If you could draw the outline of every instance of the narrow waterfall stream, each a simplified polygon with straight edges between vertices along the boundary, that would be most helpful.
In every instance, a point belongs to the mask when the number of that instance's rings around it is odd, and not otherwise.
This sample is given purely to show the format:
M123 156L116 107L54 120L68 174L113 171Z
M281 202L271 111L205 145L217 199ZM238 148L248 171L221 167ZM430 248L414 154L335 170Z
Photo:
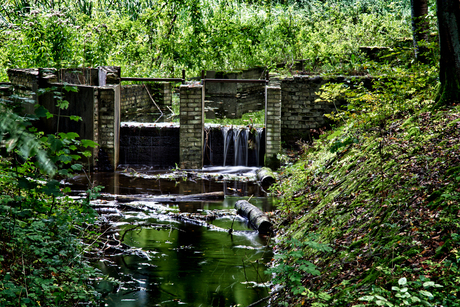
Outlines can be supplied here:
M205 156L204 161L205 165L212 166L261 166L261 163L265 149L265 145L263 141L265 136L263 128L250 128L246 126L207 126L205 130L206 135L204 147Z
M111 227L107 235L113 237L112 244L105 247L104 257L96 264L104 273L123 282L120 288L112 288L101 282L101 289L106 290L105 306L137 307L146 306L247 306L267 296L269 289L269 276L264 273L267 264L273 256L269 244L269 239L248 227L247 220L235 214L234 205L237 200L250 198L250 202L266 212L271 212L273 200L262 191L255 181L255 168L241 167L208 167L196 172L177 172L153 171L148 168L138 169L127 167L124 171L112 173L95 173L91 179L97 184L105 186L101 198L92 204ZM219 200L175 201L180 196L197 195L221 191L226 196ZM87 180L83 175L73 179L70 183L75 190L85 190ZM122 244L125 248L111 247ZM232 234L228 232L230 228L234 230ZM257 306L266 306L262 303Z

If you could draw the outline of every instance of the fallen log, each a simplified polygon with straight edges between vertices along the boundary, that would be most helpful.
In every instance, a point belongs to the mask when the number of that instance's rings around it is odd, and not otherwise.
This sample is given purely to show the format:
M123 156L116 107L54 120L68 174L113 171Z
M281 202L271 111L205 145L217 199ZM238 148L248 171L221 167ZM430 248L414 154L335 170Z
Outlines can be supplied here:
M160 203L171 202L184 202L203 201L207 201L220 200L224 199L225 194L222 190L217 192L213 192L196 194L186 195L182 195L163 197L164 196L158 197L137 197L118 195L116 200L119 202L148 201L156 202Z
M267 187L275 183L276 181L276 176L275 174L270 168L266 167L261 167L257 172L257 178L261 186L266 187Z
M248 219L250 226L262 234L273 234L273 227L267 215L258 208L245 200L240 200L235 203L235 208L238 214Z
M222 191L217 191L219 192L213 192L203 193L197 194L185 195L178 197L176 197L176 201L180 201L209 200L220 200L224 198L226 194Z

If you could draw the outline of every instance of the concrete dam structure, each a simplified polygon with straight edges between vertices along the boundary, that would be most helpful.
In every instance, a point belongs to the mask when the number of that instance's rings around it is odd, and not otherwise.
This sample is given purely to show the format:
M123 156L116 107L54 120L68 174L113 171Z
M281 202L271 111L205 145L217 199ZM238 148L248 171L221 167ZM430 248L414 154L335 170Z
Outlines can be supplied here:
M262 67L234 73L216 72L207 72L203 80L187 82L183 79L168 79L163 82L153 82L149 79L135 78L121 78L121 67L97 67L99 68L53 69L9 69L8 74L10 82L0 84L0 99L6 102L21 99L31 102L25 111L31 113L34 105L44 106L52 114L60 114L59 121L57 116L42 120L40 124L46 132L67 131L77 132L81 138L93 140L100 145L94 149L91 164L96 167L115 170L119 164L141 164L166 168L178 166L184 169L198 169L206 165L241 165L278 167L277 155L281 150L282 143L292 147L298 139L309 140L312 129L318 129L329 125L324 115L336 109L333 102L320 100L318 94L321 86L328 82L350 82L344 77L327 78L306 76L295 76L290 78L265 80ZM265 126L263 130L240 127L205 127L204 118L226 117L239 118L243 113L265 110ZM179 96L179 123L153 123L158 116L171 113L174 90ZM59 111L56 106L56 92L43 90L47 88L55 88L69 104L68 109ZM144 80L143 84L124 85L122 82L133 79ZM70 120L69 115L81 116L83 120L78 122ZM75 87L78 91L65 91L68 85ZM180 80L182 84L177 87L173 87ZM254 83L245 82L252 78ZM344 102L336 101L337 106ZM134 125L129 122L143 123ZM219 81L227 79L232 82Z

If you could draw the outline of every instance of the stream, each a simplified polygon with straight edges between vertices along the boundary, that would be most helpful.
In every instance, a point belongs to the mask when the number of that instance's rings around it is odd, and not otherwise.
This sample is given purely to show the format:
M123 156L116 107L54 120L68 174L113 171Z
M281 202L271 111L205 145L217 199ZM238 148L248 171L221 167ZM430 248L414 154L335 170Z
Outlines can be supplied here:
M273 254L269 245L270 237L261 235L248 226L247 221L235 213L234 204L241 199L246 199L265 212L271 212L273 201L256 182L255 172L257 168L245 167L205 168L199 171L161 171L145 168L122 167L123 171L111 173L93 173L91 177L77 176L68 182L77 194L85 190L89 179L93 184L105 187L93 205L112 230L105 235L114 239L104 248L111 251L95 264L103 273L122 282L118 289L102 282L99 288L107 293L104 300L105 306L129 307L140 306L247 306L269 295L270 276L264 273ZM201 194L221 191L226 196L218 199L183 201L180 196ZM256 306L266 306L267 302L261 302Z

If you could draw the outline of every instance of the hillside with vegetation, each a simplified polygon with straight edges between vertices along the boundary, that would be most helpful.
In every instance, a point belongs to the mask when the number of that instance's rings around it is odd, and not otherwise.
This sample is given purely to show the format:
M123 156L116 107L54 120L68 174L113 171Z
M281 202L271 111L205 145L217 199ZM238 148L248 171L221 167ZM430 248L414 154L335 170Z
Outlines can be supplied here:
M201 70L237 70L262 65L282 76L293 74L293 60L305 59L305 74L369 75L373 84L335 84L325 86L321 99L333 101L339 98L348 102L330 115L331 129L311 132L320 136L313 142L298 141L298 148L286 150L279 157L283 163L279 181L270 192L279 199L275 255L269 274L273 274L274 285L270 301L272 306L458 306L459 273L460 115L459 105L437 106L435 100L439 86L439 53L434 5L431 1L427 17L430 39L426 43L423 62L413 59L410 1L361 0L333 1L153 0L130 0L30 1L8 0L0 5L0 81L6 81L8 68L122 66L122 76L143 77L180 77L180 71L185 68L188 77L200 75ZM93 226L95 214L88 204L98 190L89 185L86 200L77 202L66 196L69 191L59 185L59 179L85 170L83 162L90 153L86 150L96 144L78 138L72 132L46 136L30 125L37 117L21 115L22 105L10 105L1 100L0 135L0 306L69 306L99 302L101 295L95 288L102 275L89 265L85 256L99 236Z
M379 83L378 89L372 92L343 89L350 97L350 104L347 109L334 114L337 124L336 128L323 134L312 144L301 144L303 153L294 160L284 157L289 165L281 171L281 182L271 191L281 199L279 205L279 232L274 266L270 271L277 274L274 281L286 287L276 294L279 305L294 306L438 306L458 306L459 276L459 247L460 153L460 110L458 106L436 110L432 109L435 82L425 83L425 73L414 73L399 81Z

